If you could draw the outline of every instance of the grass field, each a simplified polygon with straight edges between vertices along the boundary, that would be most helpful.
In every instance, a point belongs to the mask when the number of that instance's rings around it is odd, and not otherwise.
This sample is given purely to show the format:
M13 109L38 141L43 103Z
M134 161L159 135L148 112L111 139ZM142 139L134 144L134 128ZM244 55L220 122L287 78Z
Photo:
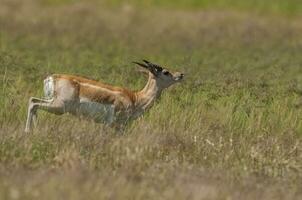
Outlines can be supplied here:
M103 1L56 0L38 1L0 0L0 199L73 199L277 199L302 199L302 14L302 5L299 0L281 1L245 1L233 0L199 1L193 0L163 1L151 0L142 2L134 0L126 3ZM159 102L141 118L130 124L122 135L107 127L67 115L59 117L39 112L39 126L30 134L24 134L27 104L30 96L42 97L42 79L50 73L67 73L81 75L137 90L144 86L146 79L131 62L144 58L159 63L173 70L182 71L186 74L185 81L165 91Z

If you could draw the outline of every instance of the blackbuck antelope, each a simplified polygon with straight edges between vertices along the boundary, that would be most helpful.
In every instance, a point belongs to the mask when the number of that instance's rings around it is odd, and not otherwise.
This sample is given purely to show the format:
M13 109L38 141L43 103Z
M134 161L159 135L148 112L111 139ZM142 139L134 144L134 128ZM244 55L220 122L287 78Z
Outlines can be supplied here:
M125 88L113 86L100 82L78 76L59 74L49 75L44 81L44 89L45 97L41 99L33 97L30 98L28 108L28 113L25 131L28 132L31 130L32 123L35 122L37 115L37 110L39 109L59 115L66 113L70 113L76 116L83 116L92 119L96 122L106 123L113 126L117 126L125 124L130 119L134 119L138 117L151 107L156 99L160 96L162 91L173 84L183 80L184 74L178 72L172 73L160 66L147 61L143 59L143 63L135 62L134 63L144 68L144 71L148 73L148 82L142 90L138 91L132 91Z

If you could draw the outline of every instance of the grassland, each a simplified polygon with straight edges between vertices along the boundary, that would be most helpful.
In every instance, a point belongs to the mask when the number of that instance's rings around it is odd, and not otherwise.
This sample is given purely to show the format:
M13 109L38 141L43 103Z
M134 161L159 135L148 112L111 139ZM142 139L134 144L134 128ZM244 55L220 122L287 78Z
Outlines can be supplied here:
M0 199L222 199L301 199L302 195L302 66L302 17L295 10L301 10L301 5L294 1L286 1L288 6L282 6L284 1L267 1L261 6L260 1L229 4L225 1L177 1L176 5L168 1L132 1L126 4L111 3L98 1L33 1L2 0L0 8ZM184 71L187 80L165 92L158 103L142 118L130 124L122 135L102 125L68 116L57 117L43 112L39 113L39 126L29 135L23 133L28 97L42 95L42 79L49 73L67 73L78 74L136 90L142 88L146 80L130 62L145 58L167 66L172 70Z

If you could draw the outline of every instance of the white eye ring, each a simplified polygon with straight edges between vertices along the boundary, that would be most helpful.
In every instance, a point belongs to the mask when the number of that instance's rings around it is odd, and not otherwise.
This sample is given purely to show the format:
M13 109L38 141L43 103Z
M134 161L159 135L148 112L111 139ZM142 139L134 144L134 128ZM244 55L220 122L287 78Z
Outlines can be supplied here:
M166 70L164 70L163 73L164 75L168 75L170 73Z

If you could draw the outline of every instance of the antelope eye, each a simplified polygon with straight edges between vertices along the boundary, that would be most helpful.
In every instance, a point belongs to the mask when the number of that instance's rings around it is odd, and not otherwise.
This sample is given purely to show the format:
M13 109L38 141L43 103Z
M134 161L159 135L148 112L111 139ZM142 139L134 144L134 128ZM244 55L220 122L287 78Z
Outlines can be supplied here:
M168 75L170 73L167 71L163 71L164 76L165 75Z

